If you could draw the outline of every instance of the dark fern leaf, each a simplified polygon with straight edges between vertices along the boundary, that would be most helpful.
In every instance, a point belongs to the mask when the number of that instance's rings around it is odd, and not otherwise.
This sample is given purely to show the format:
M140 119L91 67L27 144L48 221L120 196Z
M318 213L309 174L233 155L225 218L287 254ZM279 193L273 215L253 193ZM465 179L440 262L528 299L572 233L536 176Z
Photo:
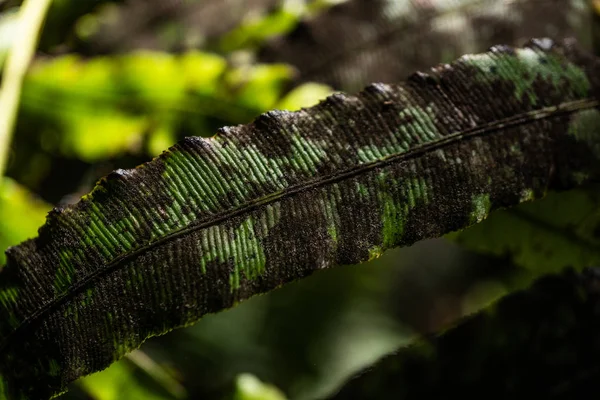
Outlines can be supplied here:
M442 65L426 73L416 73L400 85L373 84L356 96L334 95L316 106L296 112L271 111L248 125L224 128L211 138L187 138L152 161L132 170L118 170L101 180L92 192L73 205L52 211L37 237L8 250L7 264L0 273L0 390L8 398L42 399L64 390L67 383L83 375L103 369L148 338L194 322L204 314L223 310L242 300L336 264L353 264L378 256L384 250L440 235L477 223L494 210L543 197L547 191L567 189L600 177L600 115L599 111L600 62L569 41L559 46L546 39L534 41L525 48L496 47L484 54L465 56L450 65Z
M374 399L468 398L472 396L496 399L519 398L532 394L537 398L552 399L581 398L600 389L600 367L597 360L600 355L600 276L597 269L589 269L580 274L569 269L559 275L548 275L535 282L529 289L514 293L477 315L466 320L431 341L422 340L380 361L368 371L350 381L332 398L337 400Z
M303 21L288 35L273 41L261 50L260 59L266 62L284 62L294 65L299 71L298 81L318 81L344 91L358 90L370 82L399 82L413 72L441 62L449 62L463 54L481 52L498 43L520 46L531 37L547 37L558 39L573 36L588 49L591 45L592 13L587 0L350 0L327 10L315 18Z

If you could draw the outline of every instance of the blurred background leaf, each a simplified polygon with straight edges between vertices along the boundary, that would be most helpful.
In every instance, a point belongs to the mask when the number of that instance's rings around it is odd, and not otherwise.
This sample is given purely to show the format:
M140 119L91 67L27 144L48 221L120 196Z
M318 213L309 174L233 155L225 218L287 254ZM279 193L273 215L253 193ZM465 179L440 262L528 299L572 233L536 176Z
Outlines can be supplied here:
M338 400L363 399L388 399L393 392L395 399L484 397L493 399L522 398L530 394L543 399L564 399L581 398L600 389L598 378L600 371L597 360L600 353L600 319L599 274L597 268L578 273L570 269L560 274L546 275L525 290L511 294L484 312L465 320L438 336L422 340L384 359L368 371L352 380L331 398Z
M185 399L187 395L184 388L165 371L144 353L138 350L131 353L122 361L115 364L101 373L92 374L80 380L81 387L90 395L99 400L139 399L162 400Z
M276 388L271 385L264 384L254 376L250 374L240 374L236 380L236 391L234 396L234 400L286 400L285 396Z
M5 177L0 184L0 219L2 223L0 231L0 246L5 249L20 242L37 235L37 230L45 221L47 212L51 209L50 205L39 199L25 188L13 180ZM3 251L0 257L2 266L5 262L5 256Z
M600 200L600 191L598 187L593 186L586 189L578 189L563 193L551 193L543 201L526 204L514 210L503 210L494 214L487 220L466 230L448 235L459 243L476 251L490 253L500 256L510 256L514 263L524 267L523 274L546 272L560 272L566 265L580 269L587 266L600 264Z
M179 55L151 52L139 52L113 57L100 57L84 60L74 54L37 62L31 69L24 87L21 112L27 120L43 120L45 126L57 128L39 134L40 146L44 151L82 159L88 163L129 153L155 156L182 136L178 132L203 136L213 135L216 126L226 123L242 123L273 107L281 96L282 85L291 77L291 69L284 65L246 65L228 68L226 60L216 55L195 51Z

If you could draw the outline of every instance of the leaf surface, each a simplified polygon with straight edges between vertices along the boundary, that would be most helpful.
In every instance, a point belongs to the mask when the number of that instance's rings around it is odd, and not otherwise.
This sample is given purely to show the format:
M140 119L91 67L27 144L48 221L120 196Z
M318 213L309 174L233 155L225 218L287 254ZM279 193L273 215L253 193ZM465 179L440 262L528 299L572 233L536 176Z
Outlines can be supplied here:
M260 54L260 59L267 62L285 62L293 65L300 71L298 80L323 82L339 90L355 91L372 82L399 82L413 72L441 62L449 62L463 54L487 51L490 46L500 43L518 46L533 37L548 37L557 39L574 36L587 48L591 48L593 15L586 0L438 0L431 1L412 0L350 0L327 10L316 17L305 19L290 33L264 46Z
M569 42L559 46L540 39L523 48L495 47L488 53L461 57L457 62L412 75L405 83L394 85L374 84L355 96L336 94L314 107L294 112L272 111L243 126L223 128L213 138L187 138L148 163L131 170L117 170L99 182L95 189L74 205L52 211L37 237L7 251L8 262L0 273L0 392L11 398L45 398L63 390L69 381L104 368L138 346L147 338L192 323L205 314L231 307L237 302L335 264L354 264L378 256L383 250L454 231L483 220L493 210L542 197L549 190L567 189L600 177L599 62Z

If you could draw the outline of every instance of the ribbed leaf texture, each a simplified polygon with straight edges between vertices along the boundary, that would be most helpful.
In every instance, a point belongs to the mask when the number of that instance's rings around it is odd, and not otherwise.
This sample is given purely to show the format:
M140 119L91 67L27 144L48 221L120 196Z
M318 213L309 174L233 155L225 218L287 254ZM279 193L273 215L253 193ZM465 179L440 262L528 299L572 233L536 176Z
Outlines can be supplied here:
M584 47L591 47L593 14L586 0L360 0L349 0L327 10L315 18L304 20L289 34L270 43L261 50L260 59L266 62L284 62L294 65L299 70L298 81L321 81L337 89L348 91L357 90L372 82L400 82L413 72L442 62L449 62L463 54L487 51L490 46L500 43L518 46L533 37L549 37L555 39L575 36Z
M132 170L118 170L101 180L91 193L72 206L52 211L37 237L7 251L7 266L0 273L0 389L10 398L43 399L63 390L68 382L109 365L149 337L192 323L203 315L233 306L236 302L336 264L353 264L375 257L386 249L441 235L481 221L495 209L542 197L550 189L567 189L600 177L600 130L599 98L600 63L568 41L557 47L548 40L537 40L523 48L495 47L488 53L463 57L451 65L442 65L426 73L416 73L400 85L373 84L355 96L336 94L314 107L295 112L272 111L259 117L252 124L222 129L211 139L186 138L159 157Z
M514 293L475 316L464 321L445 333L428 341L424 340L383 359L368 371L352 380L330 399L338 400L363 399L381 400L386 399L465 398L478 397L490 399L524 398L528 395L545 399L565 399L584 398L600 389L600 368L598 364L600 353L600 274L598 269L589 269L580 274L570 269L559 275L547 275L537 281L529 289Z

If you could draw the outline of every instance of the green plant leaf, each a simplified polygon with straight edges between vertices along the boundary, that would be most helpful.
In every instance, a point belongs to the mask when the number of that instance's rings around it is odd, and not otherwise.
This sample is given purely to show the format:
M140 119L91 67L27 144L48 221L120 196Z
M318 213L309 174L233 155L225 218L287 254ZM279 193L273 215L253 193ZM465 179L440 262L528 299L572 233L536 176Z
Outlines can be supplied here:
M242 374L237 377L236 384L236 389L233 398L235 400L286 400L285 395L279 391L276 387L263 383L256 377L250 374Z
M278 109L293 111L297 111L304 107L308 107L316 104L330 95L334 93L332 89L325 85L313 83L306 83L295 88L288 93L277 105Z
M3 222L0 226L0 249L5 250L11 246L15 245L22 241L35 236L40 225L44 223L47 213L51 210L51 205L46 203L42 200L37 198L25 188L10 178L5 177L1 179L0 192L0 218ZM6 263L4 252L0 256L0 264Z
M57 152L91 162L129 153L133 154L156 150L157 144L176 137L178 129L187 123L194 125L196 134L212 134L208 127L208 118L224 119L237 123L245 123L265 111L274 107L281 96L284 84L291 79L291 68L284 65L255 65L228 69L226 59L216 55L194 51L179 55L142 51L129 54L111 57L98 57L85 60L73 54L48 60L39 60L28 73L23 90L21 116L22 120L34 120L45 127L39 138L41 148L52 153ZM142 144L146 135L150 136L149 149L143 149ZM28 132L17 132L22 135Z
M37 237L7 251L8 262L0 273L0 376L2 391L11 397L45 398L63 390L68 381L104 368L149 338L192 323L205 314L228 308L249 297L338 264L354 264L380 255L384 250L441 235L481 221L493 210L543 197L548 190L565 190L600 177L599 61L578 49L572 41L559 46L546 39L534 41L525 48L496 47L484 54L465 56L454 63L416 74L400 85L373 84L356 96L337 94L314 107L295 112L271 111L245 126L223 128L213 138L186 138L152 161L131 170L116 170L73 206L53 210Z
M600 265L600 192L600 188L594 186L589 188L573 190L566 193L552 193L541 201L522 205L517 208L499 211L482 223L460 232L453 233L448 236L472 250L510 258L512 262L526 268L525 275L538 275L542 272L558 272L569 266L578 269L591 265Z
M259 18L255 18L243 23L232 31L224 35L220 40L220 47L223 52L227 53L238 49L254 47L263 42L268 38L281 33L287 33L295 25L300 13L282 7L282 9L266 15Z
M421 340L380 361L374 366L349 382L336 394L329 398L337 400L366 399L463 398L470 396L489 398L518 398L526 394L535 393L536 398L553 399L580 398L597 389L600 372L597 361L600 354L600 276L594 268L579 274L570 269L558 275L548 275L539 279L529 288L509 295L487 309L429 340Z
M92 374L80 380L79 385L95 400L118 400L122 399L141 400L170 400L186 398L185 390L165 371L145 354L139 351L131 353L126 358L112 365L101 373ZM142 370L148 375L146 380L140 379L135 374ZM140 367L137 371L135 366Z
M489 47L498 43L519 46L531 37L549 37L555 39L574 37L589 50L592 46L592 13L587 0L513 0L509 1L483 0L392 1L386 0L349 0L327 10L315 17L308 17L287 35L270 42L262 48L258 58L264 62L285 62L298 68L298 82L321 82L340 90L355 91L372 82L399 82L412 72L443 62L449 62L463 54L486 51Z

